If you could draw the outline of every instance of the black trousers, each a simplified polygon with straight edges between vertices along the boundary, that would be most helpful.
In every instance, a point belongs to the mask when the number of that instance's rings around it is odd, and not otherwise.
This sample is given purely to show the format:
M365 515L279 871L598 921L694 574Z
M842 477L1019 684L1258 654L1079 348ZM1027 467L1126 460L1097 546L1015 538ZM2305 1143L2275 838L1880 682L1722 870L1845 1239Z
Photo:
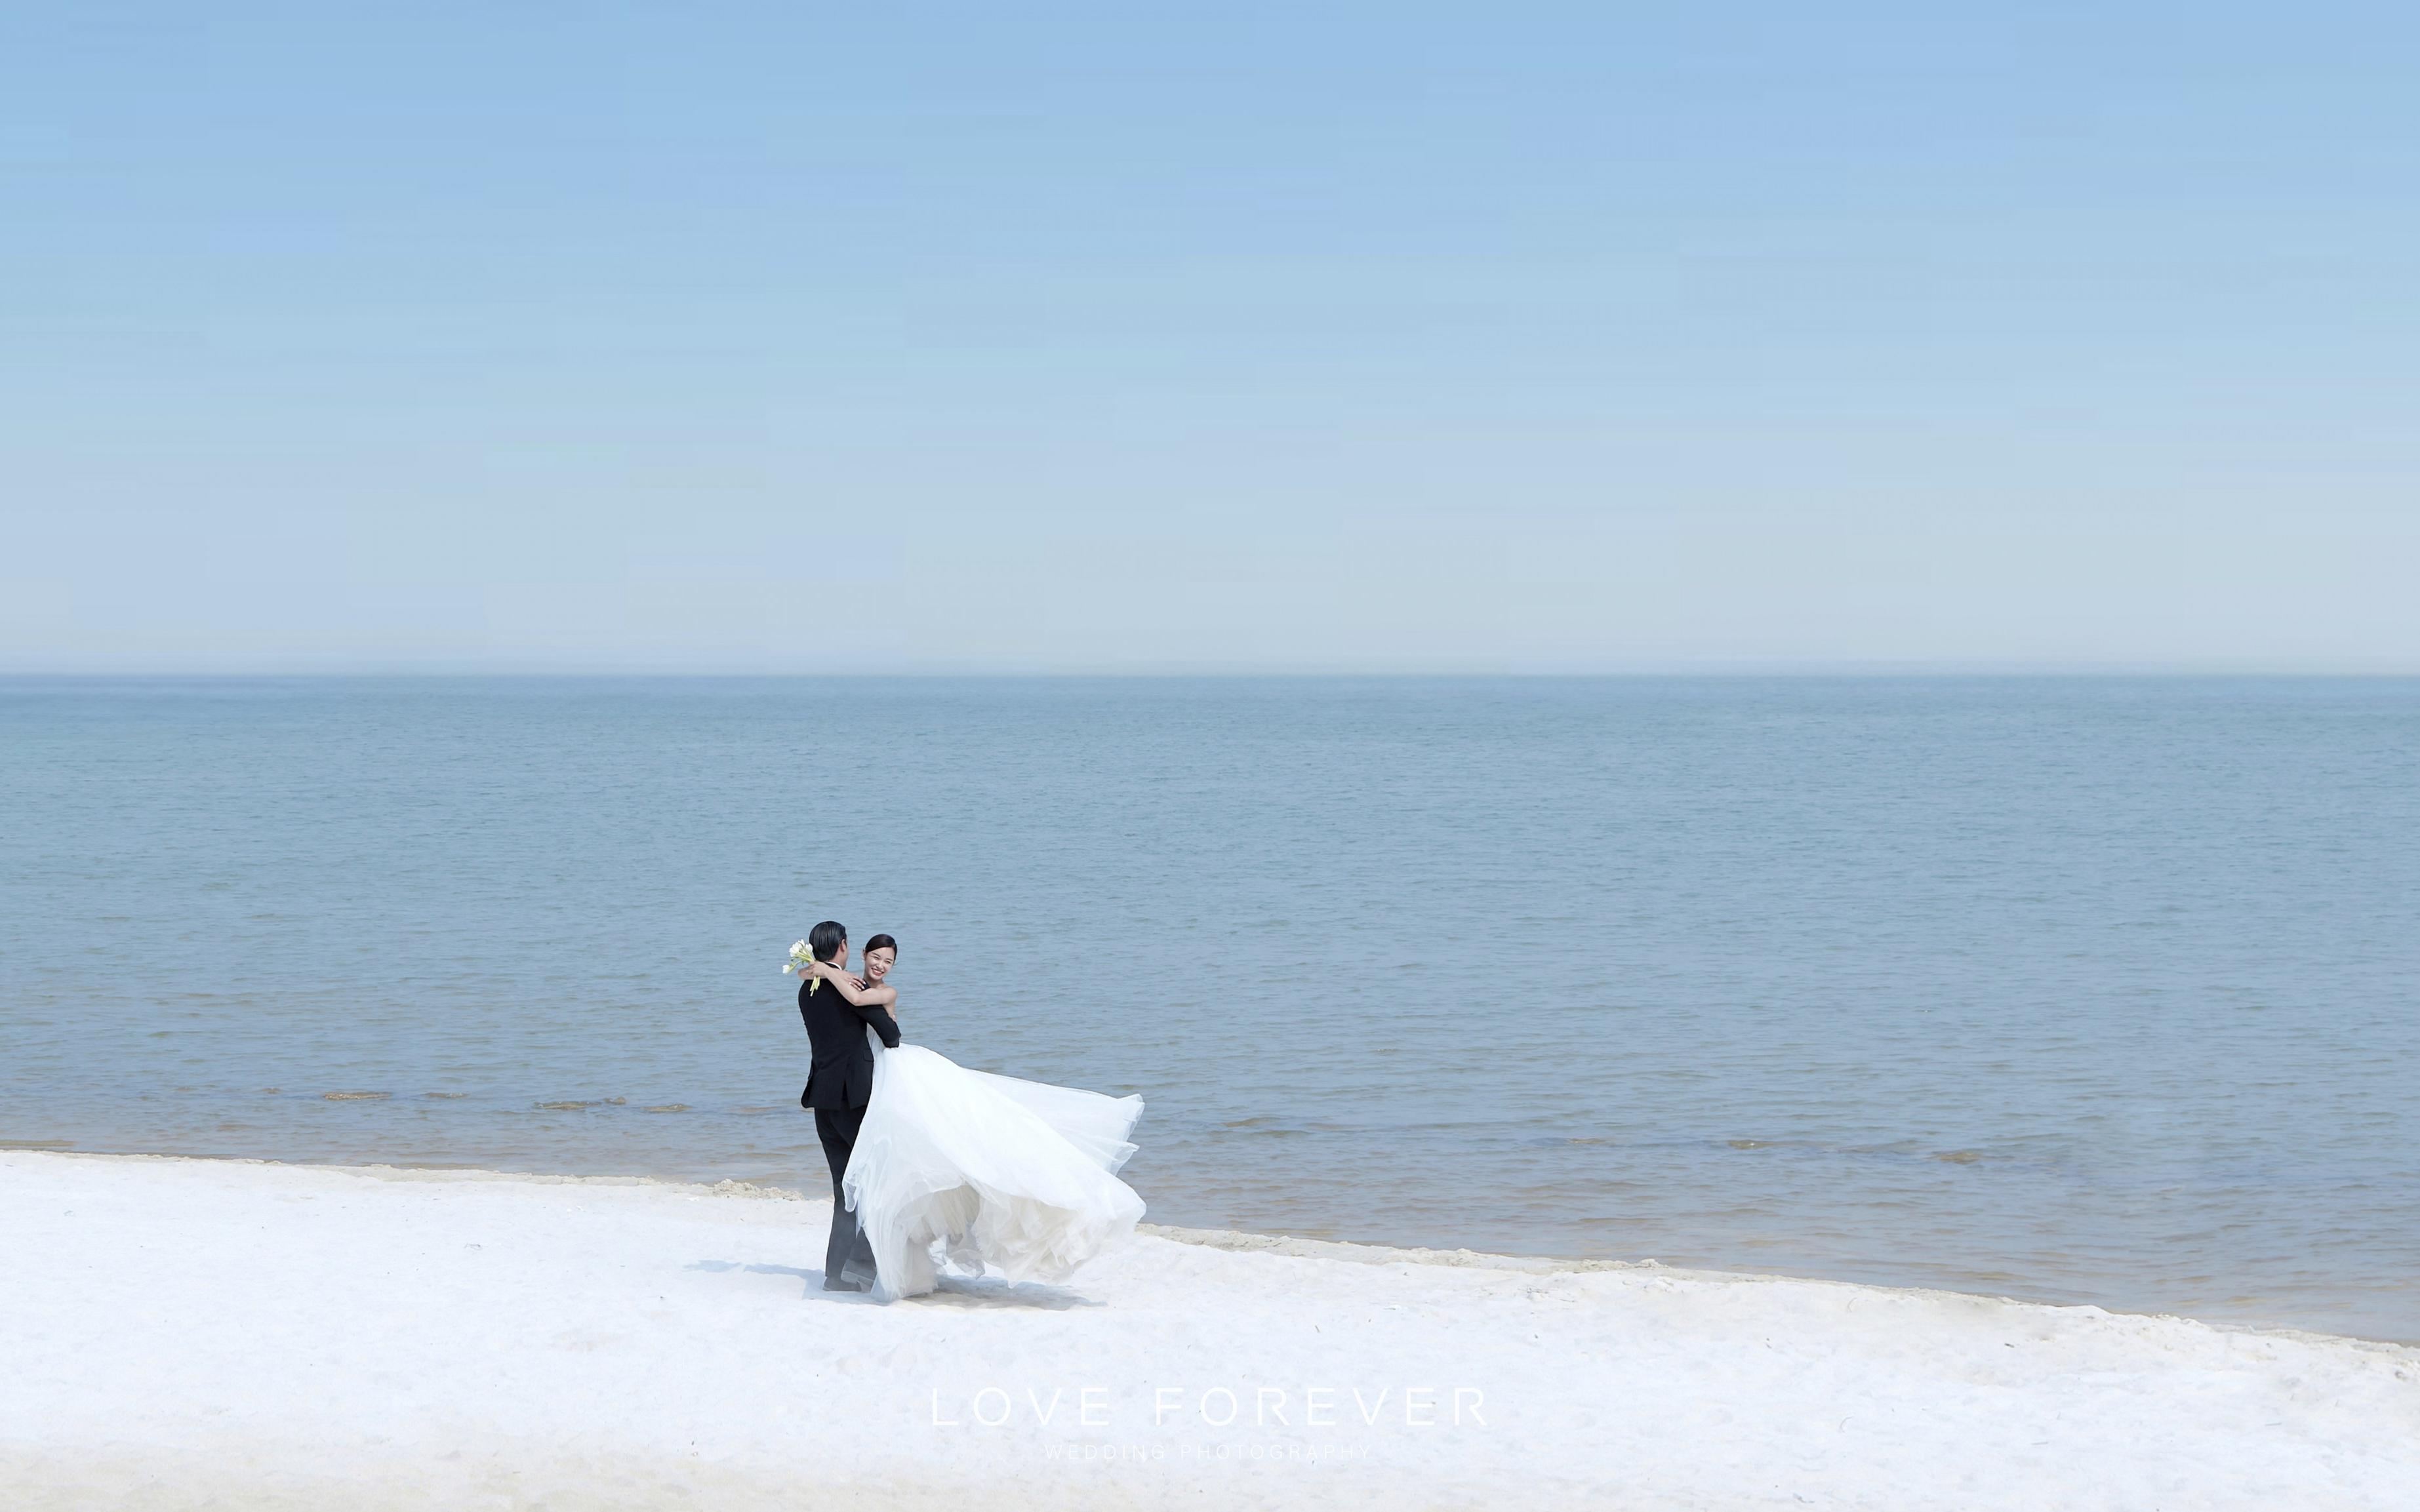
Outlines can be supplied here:
M815 1127L831 1176L833 1208L824 1272L828 1287L844 1280L871 1286L877 1277L872 1248L855 1214L845 1207L842 1182L866 1110L862 1106L845 1109L814 1109Z

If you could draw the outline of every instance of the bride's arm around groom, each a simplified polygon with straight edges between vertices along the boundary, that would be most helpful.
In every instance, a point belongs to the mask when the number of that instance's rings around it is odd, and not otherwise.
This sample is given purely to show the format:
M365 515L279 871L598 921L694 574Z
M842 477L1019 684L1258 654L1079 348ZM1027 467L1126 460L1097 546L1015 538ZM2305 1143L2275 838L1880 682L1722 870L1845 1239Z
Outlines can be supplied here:
M842 999L890 1046L896 1047L899 1038L896 1018L898 1012L896 989L870 984L828 962L816 962L807 973L836 989Z

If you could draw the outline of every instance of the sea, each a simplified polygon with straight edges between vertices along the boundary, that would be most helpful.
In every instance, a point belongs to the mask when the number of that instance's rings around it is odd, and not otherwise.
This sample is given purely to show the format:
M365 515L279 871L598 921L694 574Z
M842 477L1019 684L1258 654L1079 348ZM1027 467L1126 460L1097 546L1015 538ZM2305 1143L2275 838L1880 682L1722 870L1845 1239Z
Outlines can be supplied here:
M783 958L819 918L896 936L905 1032L967 1065L1146 1099L1129 1177L1161 1223L1345 1240L1809 1275L2420 1342L2420 680L1803 676L1604 679L19 679L0 681L0 1143L18 1148L744 1180L820 1192L828 1180L799 1093L809 1053Z

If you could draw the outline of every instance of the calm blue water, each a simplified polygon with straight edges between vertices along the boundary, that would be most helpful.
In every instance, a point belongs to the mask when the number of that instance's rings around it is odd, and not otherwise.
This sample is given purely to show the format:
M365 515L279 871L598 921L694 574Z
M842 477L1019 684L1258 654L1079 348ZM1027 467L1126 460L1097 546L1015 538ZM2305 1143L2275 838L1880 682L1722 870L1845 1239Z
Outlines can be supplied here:
M2411 681L1896 680L1550 681L271 681L0 682L0 1140L76 1148L758 1180L818 1188L822 1163L797 1098L806 1050L780 959L818 917L897 934L909 1034L970 1064L1148 1098L1133 1178L1163 1222L1807 1273L2420 1339L2420 691Z

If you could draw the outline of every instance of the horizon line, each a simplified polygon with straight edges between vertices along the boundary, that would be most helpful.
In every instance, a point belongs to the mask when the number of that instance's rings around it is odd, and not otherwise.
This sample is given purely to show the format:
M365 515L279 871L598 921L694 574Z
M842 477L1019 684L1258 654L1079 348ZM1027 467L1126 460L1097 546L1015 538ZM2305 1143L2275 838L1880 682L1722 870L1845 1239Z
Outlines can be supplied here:
M436 680L444 679L637 681L848 680L852 679L1136 681L1174 680L1550 680L1705 678L1945 677L2395 679L2420 677L2420 662L2111 661L1728 658L1586 666L1419 666L1222 664L1100 665L956 665L941 662L834 667L706 665L671 667L640 663L366 662L353 665L109 666L0 666L0 681Z

